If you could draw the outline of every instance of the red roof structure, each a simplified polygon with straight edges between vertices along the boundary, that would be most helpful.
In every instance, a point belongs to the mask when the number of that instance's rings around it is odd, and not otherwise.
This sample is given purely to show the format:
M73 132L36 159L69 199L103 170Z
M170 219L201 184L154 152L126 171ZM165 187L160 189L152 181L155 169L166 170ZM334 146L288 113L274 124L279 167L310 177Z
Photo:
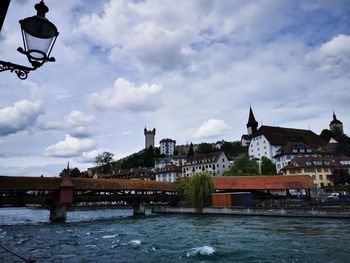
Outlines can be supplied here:
M213 177L215 188L217 190L276 190L299 189L307 189L314 188L315 186L310 176L224 176L222 177Z

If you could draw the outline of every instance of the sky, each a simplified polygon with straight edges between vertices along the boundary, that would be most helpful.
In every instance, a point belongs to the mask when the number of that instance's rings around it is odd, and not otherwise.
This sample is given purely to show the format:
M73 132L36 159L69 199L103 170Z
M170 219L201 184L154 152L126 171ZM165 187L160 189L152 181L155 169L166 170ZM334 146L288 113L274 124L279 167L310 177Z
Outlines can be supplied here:
M56 25L60 33L51 54L57 62L49 62L30 74L26 80L21 80L12 72L0 72L0 175L57 176L68 163L83 170L94 165L95 156L104 151L113 152L115 160L144 149L144 128L151 129L156 128L156 145L164 138L174 139L179 144L239 140L245 132L250 105L259 124L311 130L318 134L329 126L333 111L343 123L345 133L350 134L350 2L338 0L327 1L267 0L256 1L242 0L181 0L175 1L153 0L67 0L61 1L45 0L50 10L46 17ZM22 42L18 20L35 14L34 5L40 1L12 0L0 36L0 59L29 66L25 56L16 51Z

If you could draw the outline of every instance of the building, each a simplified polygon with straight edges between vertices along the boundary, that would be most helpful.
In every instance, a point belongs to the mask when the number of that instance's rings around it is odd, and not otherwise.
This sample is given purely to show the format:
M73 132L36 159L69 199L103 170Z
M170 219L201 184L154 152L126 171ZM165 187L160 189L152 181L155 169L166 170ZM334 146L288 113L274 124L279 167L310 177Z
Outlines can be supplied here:
M145 140L145 149L147 149L151 147L151 145L154 149L154 146L156 130L155 128L152 130L147 130L145 126L144 130Z
M339 120L337 119L336 115L333 110L333 119L330 123L329 126L331 131L334 133L340 132L343 133L343 123Z
M156 181L169 182L176 182L181 175L182 171L182 168L179 166L172 165L168 165L156 171L155 175L155 179Z
M174 155L175 148L176 144L176 141L171 139L167 139L169 138L165 139L162 139L160 142L160 154L164 154L166 156L170 156Z
M291 142L296 144L301 143L312 149L324 148L328 143L320 136L309 130L288 128L269 126L262 126L252 135L248 150L248 153L251 159L256 159L260 160L264 156L271 160L275 162L274 156L276 156L279 152L280 148L286 145Z
M110 174L110 178L117 179L132 179L149 180L153 180L155 179L155 175L153 169L148 168L144 167L140 167L142 168L135 168L119 170L111 175Z
M341 163L333 157L307 157L296 157L286 166L281 170L285 175L307 175L311 177L315 185L318 187L330 186L334 184L329 179L333 170L339 168L343 168Z
M288 165L290 161L294 159L296 157L316 157L325 156L329 154L323 150L325 149L315 148L311 147L301 142L288 142L287 144L283 146L278 149L275 156L273 156L273 161L276 165L276 169L278 173L282 170L281 169Z
M203 154L197 154L193 156L188 157L185 163L182 168L182 176L191 176L197 173L202 172L206 172L213 176L222 176L223 172L229 169L230 165L229 161L224 153L225 152L215 152Z

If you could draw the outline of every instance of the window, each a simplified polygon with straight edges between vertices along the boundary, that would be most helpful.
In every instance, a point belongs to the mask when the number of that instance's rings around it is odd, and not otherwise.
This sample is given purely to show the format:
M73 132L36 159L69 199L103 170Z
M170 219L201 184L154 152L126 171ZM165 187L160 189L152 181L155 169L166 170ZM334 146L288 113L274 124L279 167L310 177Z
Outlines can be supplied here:
M222 163L223 162L226 160L222 159Z
M315 182L316 178L316 175L312 175L312 178Z
M322 168L317 168L317 172L322 172Z
M329 168L324 168L324 172L329 172Z
M323 175L319 175L319 180L323 180Z
M225 165L223 165L223 169L225 169Z

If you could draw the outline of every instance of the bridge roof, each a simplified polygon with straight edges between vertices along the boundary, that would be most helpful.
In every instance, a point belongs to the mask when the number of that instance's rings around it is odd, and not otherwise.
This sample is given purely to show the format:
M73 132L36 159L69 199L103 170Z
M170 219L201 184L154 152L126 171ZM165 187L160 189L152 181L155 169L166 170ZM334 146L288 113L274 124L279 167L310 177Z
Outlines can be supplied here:
M129 190L170 191L176 191L176 187L174 183L159 182L153 181L137 180L115 179L101 179L79 178L72 178L75 190L102 190L106 191L111 190ZM48 190L58 190L60 185L62 181L62 178L54 177L48 177L6 176L0 176L0 191L27 190L31 191Z
M213 177L216 190L276 190L299 189L309 189L314 187L311 177L307 176L225 176L223 177Z

